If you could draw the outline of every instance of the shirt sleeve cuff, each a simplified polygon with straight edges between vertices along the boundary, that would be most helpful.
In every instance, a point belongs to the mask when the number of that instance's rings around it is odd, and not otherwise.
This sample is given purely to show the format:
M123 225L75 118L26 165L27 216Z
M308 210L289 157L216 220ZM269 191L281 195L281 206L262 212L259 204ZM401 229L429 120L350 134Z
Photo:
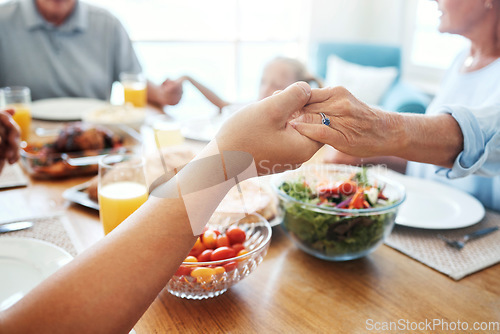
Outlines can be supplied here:
M460 127L464 138L464 146L463 151L459 153L452 168L439 168L436 170L436 174L443 175L450 179L461 178L474 173L480 169L487 159L487 154L485 154L485 144L484 135L477 119L467 108L459 106L445 106L440 112L449 114L456 120Z

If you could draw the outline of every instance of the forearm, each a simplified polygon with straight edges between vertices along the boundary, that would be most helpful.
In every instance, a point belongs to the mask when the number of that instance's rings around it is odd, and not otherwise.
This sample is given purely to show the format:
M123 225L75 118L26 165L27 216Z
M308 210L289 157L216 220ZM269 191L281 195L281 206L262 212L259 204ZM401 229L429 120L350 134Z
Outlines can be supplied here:
M432 115L400 114L386 113L386 117L392 118L388 127L385 145L386 149L381 146L381 151L386 155L393 155L408 160L432 164L445 167L452 167L455 160L458 155L463 149L463 136L459 125L451 115L447 114Z
M187 255L195 242L194 225L202 229L219 203L216 199L222 199L231 187L230 183L208 189L209 195L197 202L197 214L202 213L196 223L189 214L189 210L193 208L193 197L186 196L198 191L207 190L207 185L224 183L227 172L220 167L232 165L244 171L248 161L242 165L236 160L220 162L221 156L212 151L205 154L210 160L199 159L190 163L199 168L187 165L172 179L163 185L163 193L153 192L146 203L100 242L64 267L4 313L4 323L0 323L0 332L17 333L35 332L40 333L72 333L127 332L135 324L165 285ZM218 178L213 175L223 176Z

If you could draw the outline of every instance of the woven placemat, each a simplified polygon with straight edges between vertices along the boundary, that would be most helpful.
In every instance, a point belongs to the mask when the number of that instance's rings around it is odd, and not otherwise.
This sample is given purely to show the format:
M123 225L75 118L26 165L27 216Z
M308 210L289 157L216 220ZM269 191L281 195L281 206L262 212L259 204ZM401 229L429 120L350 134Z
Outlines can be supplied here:
M7 188L24 186L28 185L28 179L23 172L19 164L17 163L11 165L6 163L0 174L0 188Z
M451 230L425 230L417 229L401 226L395 226L393 231L385 242L389 246L417 260L430 267L447 275L456 280L459 280L464 277L500 262L500 230L478 239L470 241L462 250L458 250L447 245L437 236L440 234L450 239L460 239L466 234L485 228L495 226L500 226L500 214L492 211L487 211L483 220L479 223L466 228Z
M61 247L73 256L77 256L77 247L75 247L74 239L70 236L71 232L68 231L68 223L65 216L54 216L50 217L45 217L31 220L35 224L31 228L24 230L0 234L0 243L2 238L17 237L25 237L38 239L46 241Z

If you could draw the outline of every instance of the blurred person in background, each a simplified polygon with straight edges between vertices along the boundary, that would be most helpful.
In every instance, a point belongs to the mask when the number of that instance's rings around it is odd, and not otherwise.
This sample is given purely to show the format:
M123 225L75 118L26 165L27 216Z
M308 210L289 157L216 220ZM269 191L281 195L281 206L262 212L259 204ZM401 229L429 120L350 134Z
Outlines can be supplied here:
M113 82L118 81L121 72L140 73L142 69L134 51L130 39L121 23L107 11L78 0L14 0L0 5L0 30L2 34L0 41L0 86L29 86L33 100L60 97L79 97L109 100ZM182 97L182 81L166 79L160 86L148 81L147 86L147 98L149 103L162 107L166 105L176 105Z
M281 90L298 81L303 81L317 87L322 88L322 81L311 74L303 63L296 59L285 57L276 57L266 64L263 71L259 88L258 101L272 95L275 92ZM230 114L245 105L238 103L232 103L225 100L220 97L209 88L190 76L183 76L183 81L189 82L195 87L214 105L221 111L226 108Z
M470 40L471 46L458 55L445 76L441 89L428 108L425 116L413 115L383 114L359 101L350 94L341 90L319 93L314 102L321 102L308 111L323 112L331 119L331 129L301 123L296 127L301 133L337 148L326 155L326 162L345 164L383 164L412 176L430 179L456 187L475 196L487 207L500 211L500 0L436 0L441 14L439 32L462 35ZM406 147L406 153L392 149L395 145L411 142L411 137L418 139L416 145L426 145L423 156L411 156L412 147ZM457 138L457 128L464 140L451 144L451 149L442 151L449 138ZM320 115L302 118L303 122L320 123ZM350 144L341 146L336 138L340 133ZM436 131L427 133L425 127L437 126ZM398 133L392 133L387 129L396 124ZM386 156L375 156L380 152L391 153ZM442 123L431 125L437 119ZM408 162L408 160L419 161L424 163ZM379 118L386 120L382 125Z

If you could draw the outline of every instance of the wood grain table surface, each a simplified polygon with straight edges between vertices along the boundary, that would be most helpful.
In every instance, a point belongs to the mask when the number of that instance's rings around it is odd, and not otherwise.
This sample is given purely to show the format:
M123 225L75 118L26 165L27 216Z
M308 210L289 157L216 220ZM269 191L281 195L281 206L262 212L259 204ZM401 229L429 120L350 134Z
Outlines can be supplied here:
M492 333L500 330L473 330L473 325L500 325L500 265L493 266L458 281L452 279L384 245L365 258L344 262L330 262L317 259L298 250L277 225L273 230L272 240L266 257L254 272L219 297L206 300L187 300L173 296L167 290L162 291L134 328L138 334L145 333L380 333L461 332ZM58 180L39 180L31 179L28 187L0 190L0 212L8 208L11 212L29 207L42 213L48 210L63 209L82 244L87 247L99 240L103 235L97 211L61 200L64 190L87 181L89 176ZM469 331L440 330L447 327L435 327L431 331L428 323L448 323L448 327L467 324ZM390 329L382 326L408 326Z

